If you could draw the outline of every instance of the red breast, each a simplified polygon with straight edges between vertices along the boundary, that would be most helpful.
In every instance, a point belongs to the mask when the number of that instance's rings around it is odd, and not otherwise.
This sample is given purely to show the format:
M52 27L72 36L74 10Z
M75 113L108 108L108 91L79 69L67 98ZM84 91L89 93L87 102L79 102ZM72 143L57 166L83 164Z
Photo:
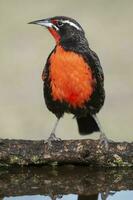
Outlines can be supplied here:
M79 107L81 108L84 107L85 103L90 99L93 92L94 82L91 69L88 65L84 60L82 56L71 51L65 51L61 46L57 46L55 52L53 52L50 58L50 69L49 77L51 81L51 85L52 93L53 100L58 100L62 102L64 101L74 108Z

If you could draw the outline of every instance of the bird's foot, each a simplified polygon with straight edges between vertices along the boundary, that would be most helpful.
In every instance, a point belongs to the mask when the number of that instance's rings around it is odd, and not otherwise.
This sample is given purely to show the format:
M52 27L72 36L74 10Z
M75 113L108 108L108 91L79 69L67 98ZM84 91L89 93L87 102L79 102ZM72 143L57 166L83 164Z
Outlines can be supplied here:
M51 133L49 139L48 137L48 141L61 141L61 139L57 137L56 137L55 133Z
M100 137L100 144L104 146L106 151L108 151L109 147L109 142L110 142L106 136L103 132L101 132Z
M107 200L107 198L109 194L109 192L102 192L101 195L101 199L103 200Z
M55 133L51 133L48 139L44 141L45 145L46 143L50 146L52 145L50 144L54 141L61 141L61 139L57 137L56 137Z
M117 192L111 192L107 190L107 191L101 193L101 199L103 200L105 200L109 197L107 196L112 196Z

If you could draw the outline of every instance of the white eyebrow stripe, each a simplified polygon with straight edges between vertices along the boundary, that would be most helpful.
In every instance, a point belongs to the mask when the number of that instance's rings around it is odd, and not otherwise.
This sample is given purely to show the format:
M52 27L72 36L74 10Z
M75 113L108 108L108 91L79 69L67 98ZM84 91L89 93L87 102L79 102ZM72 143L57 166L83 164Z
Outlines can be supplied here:
M81 28L79 26L72 22L68 20L62 20L63 23L66 23L76 28L77 30L81 30Z

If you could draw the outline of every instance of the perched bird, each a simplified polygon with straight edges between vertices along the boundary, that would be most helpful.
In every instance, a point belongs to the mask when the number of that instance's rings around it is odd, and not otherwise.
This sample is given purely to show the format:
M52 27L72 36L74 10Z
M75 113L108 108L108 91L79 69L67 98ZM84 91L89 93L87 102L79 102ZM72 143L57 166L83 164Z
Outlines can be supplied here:
M56 42L56 45L48 57L47 61L42 74L42 78L44 82L44 98L48 109L56 115L57 119L56 123L48 140L49 141L54 140L58 140L55 134L55 130L60 118L63 117L64 113L72 113L77 121L79 132L81 134L89 134L95 132L100 131L101 133L100 137L102 142L104 141L107 146L107 139L101 128L100 124L96 115L104 104L105 97L104 84L104 76L102 68L98 57L96 53L90 49L88 42L85 36L85 32L79 23L75 20L71 18L62 16L57 16L55 17L30 22L30 24L35 24L43 26L47 28L54 38Z

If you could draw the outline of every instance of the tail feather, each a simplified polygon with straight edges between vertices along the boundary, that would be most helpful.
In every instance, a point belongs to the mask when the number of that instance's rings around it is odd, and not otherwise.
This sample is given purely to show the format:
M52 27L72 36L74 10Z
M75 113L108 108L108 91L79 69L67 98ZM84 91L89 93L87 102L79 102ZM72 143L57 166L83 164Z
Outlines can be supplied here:
M76 118L78 126L79 132L81 135L90 134L94 132L99 132L100 130L100 129L94 117L93 116L88 114L87 116L82 117L78 118L78 117Z

